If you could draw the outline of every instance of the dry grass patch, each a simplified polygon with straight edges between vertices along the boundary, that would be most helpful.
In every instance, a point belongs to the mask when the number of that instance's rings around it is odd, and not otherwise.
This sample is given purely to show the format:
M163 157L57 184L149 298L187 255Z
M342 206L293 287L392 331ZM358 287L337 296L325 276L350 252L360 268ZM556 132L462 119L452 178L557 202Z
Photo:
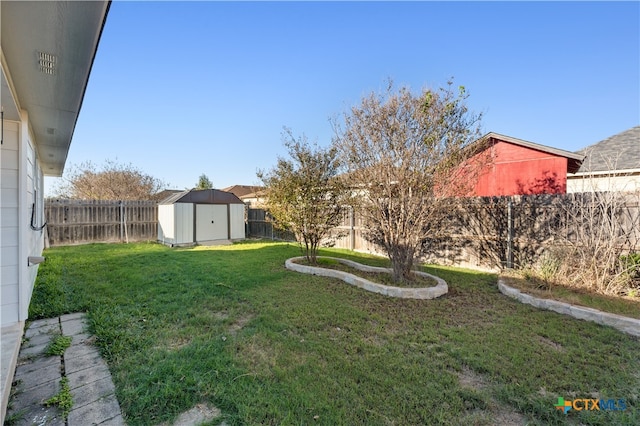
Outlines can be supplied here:
M462 418L460 424L487 425L501 425L508 426L524 425L528 424L526 418L511 407L500 403L494 398L490 396L490 384L484 376L476 372L464 364L462 368L457 374L460 386L464 389L469 389L477 392L481 400L484 396L487 400L486 405L478 404L478 407L471 407L466 416Z
M236 336L238 332L244 328L254 317L254 315L250 314L245 314L240 316L239 316L228 328L230 335L235 336Z
M157 426L199 426L211 421L221 416L221 410L214 406L207 404L198 404L187 411L179 415L173 423L165 422Z
M565 351L564 347L560 344L549 339L541 336L539 336L537 340L543 344L543 345L552 349L559 352L565 352Z
M476 390L481 391L487 388L488 384L485 378L481 375L477 373L465 365L459 373L458 371L458 376L459 382L462 387L470 388Z
M262 376L268 376L272 374L272 370L277 364L278 350L266 339L262 336L258 335L253 335L248 339L238 344L236 350L239 357L247 364L248 370L257 375Z

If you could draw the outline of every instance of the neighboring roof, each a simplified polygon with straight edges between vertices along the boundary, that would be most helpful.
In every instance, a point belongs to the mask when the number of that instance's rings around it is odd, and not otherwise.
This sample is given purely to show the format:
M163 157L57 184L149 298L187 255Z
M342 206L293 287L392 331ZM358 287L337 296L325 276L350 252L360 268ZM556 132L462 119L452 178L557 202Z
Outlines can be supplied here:
M176 190L166 189L154 194L152 198L157 201L162 201L171 196L175 194L183 193L185 191L183 190Z
M2 90L2 104L5 109L4 119L20 121L19 110L27 110L30 127L34 134L35 145L44 174L50 176L61 176L64 168L75 127L102 32L110 6L110 1L97 0L91 1L0 1L1 14Z
M252 193L257 192L264 188L259 186L239 185L233 185L221 190L232 193L240 198L247 195Z
M500 134L491 132L478 139L479 143L487 142L491 139L500 140L509 143L528 148L566 158L568 159L568 164L567 171L570 173L574 173L578 171L584 158L585 155L547 146Z
M637 126L617 134L580 150L577 152L587 157L579 171L580 172L590 172L640 169L640 126Z
M158 203L162 205L180 203L212 204L244 204L238 197L231 193L214 189L207 189L203 190L187 190L171 195Z
M265 192L264 190L260 190L260 191L249 193L245 195L238 197L243 200L246 199L255 198L259 198L265 196Z

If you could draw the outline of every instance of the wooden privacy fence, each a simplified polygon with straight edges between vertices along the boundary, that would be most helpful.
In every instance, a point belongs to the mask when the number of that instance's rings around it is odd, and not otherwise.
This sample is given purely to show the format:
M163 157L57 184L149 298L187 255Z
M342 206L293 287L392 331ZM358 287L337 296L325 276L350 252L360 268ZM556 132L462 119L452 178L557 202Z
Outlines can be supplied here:
M45 216L47 223L46 231L48 236L46 240L50 246L79 244L97 242L123 242L156 240L158 220L157 205L156 201L112 201L90 200L46 199L45 204Z
M448 215L444 215L440 226L441 232L426 239L428 260L445 260L452 264L498 269L533 265L545 252L555 251L557 255L570 255L572 247L590 250L595 246L609 245L615 248L615 252L622 254L640 250L640 219L639 194L603 193L585 193L458 199L447 204Z
M532 264L546 250L569 244L588 244L596 238L614 239L621 252L640 251L640 194L616 195L612 193L469 198L454 199L445 206L446 214L439 215L438 232L425 236L426 260L435 262L495 269ZM48 244L53 246L99 242L153 241L157 240L158 216L157 204L152 201L121 201L57 200L47 199L45 203L45 217L47 222ZM335 247L381 254L381 249L366 240L366 225L356 211L346 209L341 224L335 229L337 237L332 242ZM279 240L294 241L296 237L290 232L279 229L265 210L249 208L247 212L246 236Z
M546 250L569 244L586 244L598 238L614 239L622 252L640 251L640 211L638 194L585 193L581 194L536 195L500 197L458 198L446 203L445 212L438 215L437 230L424 238L426 261L484 268L494 270L533 264ZM380 254L383 250L366 240L367 228L359 214L348 208L344 213L342 222L335 230L340 237L332 241L334 247ZM248 222L248 235L256 237L291 240L295 239L291 233L284 234L275 227L268 215L262 209L249 209Z
M291 232L283 230L274 225L273 221L269 214L263 209L248 208L247 213L247 224L246 235L249 237L270 239L274 240L295 241L295 236Z

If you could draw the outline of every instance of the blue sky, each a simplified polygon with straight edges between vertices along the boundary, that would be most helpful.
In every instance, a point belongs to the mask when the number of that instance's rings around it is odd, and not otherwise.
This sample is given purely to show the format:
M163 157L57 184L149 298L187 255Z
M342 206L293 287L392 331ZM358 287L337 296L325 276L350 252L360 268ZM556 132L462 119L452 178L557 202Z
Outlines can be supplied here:
M254 2L112 2L65 167L88 160L100 165L107 159L130 164L178 189L192 188L204 172L218 189L235 184L257 184L256 170L272 168L278 155L285 155L281 137L283 125L323 145L329 144L333 135L329 119L339 115L372 91L381 91L388 79L415 89L443 87L451 76L468 90L471 110L483 113L483 132L491 131L571 151L579 149L640 124L640 3L634 2ZM47 177L47 190L57 181Z

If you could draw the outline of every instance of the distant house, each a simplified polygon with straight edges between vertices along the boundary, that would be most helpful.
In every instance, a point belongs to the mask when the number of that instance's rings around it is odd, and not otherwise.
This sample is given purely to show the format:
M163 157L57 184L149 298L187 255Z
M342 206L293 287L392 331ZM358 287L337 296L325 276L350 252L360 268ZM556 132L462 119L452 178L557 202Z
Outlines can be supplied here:
M264 202L264 198L262 195L265 188L260 186L238 185L234 185L221 190L232 193L235 195L245 203L251 207L257 208L262 206Z
M484 155L491 160L487 161L486 169L481 172L469 195L474 196L506 196L513 195L566 193L567 187L567 173L576 173L580 167L583 155L491 132L480 138L477 142L482 148L476 156Z
M66 2L0 1L1 31L0 67L2 120L0 212L0 223L2 234L0 242L1 296L0 318L1 334L1 421L3 422L21 340L36 276L44 244L45 225L43 191L44 176L61 176L66 160L102 31L110 5L110 1Z
M577 152L580 154L586 156L585 160L579 170L575 173L569 174L567 178L568 192L609 191L631 191L640 190L640 125L617 134Z

